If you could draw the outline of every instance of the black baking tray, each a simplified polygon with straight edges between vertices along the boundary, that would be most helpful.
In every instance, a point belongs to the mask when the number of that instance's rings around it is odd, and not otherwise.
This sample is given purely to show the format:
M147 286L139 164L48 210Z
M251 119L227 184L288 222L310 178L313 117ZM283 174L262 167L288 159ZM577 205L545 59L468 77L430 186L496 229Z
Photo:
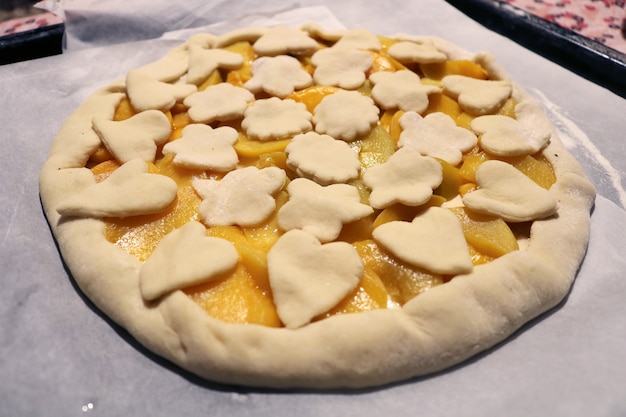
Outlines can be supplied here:
M31 30L10 35L5 35L0 37L0 65L2 65L54 55L61 54L65 29L64 23L52 25L46 26Z
M508 3L495 0L445 0L450 4L471 18L488 28L539 54L587 79L612 91L619 96L626 98L626 55L612 48L527 12Z

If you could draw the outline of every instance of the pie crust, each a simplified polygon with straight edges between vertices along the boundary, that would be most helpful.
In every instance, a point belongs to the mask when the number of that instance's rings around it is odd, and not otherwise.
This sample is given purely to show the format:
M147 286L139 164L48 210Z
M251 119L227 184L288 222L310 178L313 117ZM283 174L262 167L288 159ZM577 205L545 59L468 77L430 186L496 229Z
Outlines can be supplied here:
M160 60L94 93L66 121L55 139L40 173L40 194L45 213L64 259L78 286L95 305L150 350L197 375L216 382L260 387L334 389L378 386L435 372L459 363L503 341L530 320L559 304L569 291L584 256L589 238L589 221L596 192L578 162L571 156L551 126L549 141L540 152L553 166L557 182L548 190L558 206L556 214L533 222L527 245L431 289L410 300L400 308L381 309L352 314L340 314L292 328L273 328L250 324L230 324L211 317L182 291L175 290L149 301L142 294L140 278L143 263L103 237L105 224L101 217L64 210L72 196L94 183L93 175L85 166L90 156L102 143L93 126L104 126L124 94L126 82L133 83L133 94L142 95L141 104L153 109L155 97L146 97L141 88L157 88L141 77L147 73L167 84L174 101L190 94L190 88L177 80L185 74L189 55L202 61L201 53L228 42L251 37L258 40L267 29L249 29L217 37L210 35L195 37ZM488 71L490 79L502 82L493 94L502 94L502 87L507 85L514 100L527 105L525 117L547 123L541 108L505 72L489 53L471 54L440 38L399 36L406 58L422 54L428 59L467 59L477 62ZM326 32L312 24L302 30L331 42L341 39L341 49L352 45L367 45L373 41L364 31ZM301 53L311 53L315 46L307 36L286 46ZM344 132L333 124L323 135L337 133L348 143L362 126ZM260 47L274 54L285 53L271 36ZM451 94L459 94L459 79L450 81ZM303 31L281 29L281 33L300 38ZM357 75L342 81L350 85L360 82ZM469 106L485 107L483 103L465 99ZM355 53L354 59L360 66L365 56ZM151 197L140 193L134 197L140 202ZM330 70L319 74L321 78L334 76ZM232 57L219 57L233 67ZM168 106L167 98L159 97L160 102Z

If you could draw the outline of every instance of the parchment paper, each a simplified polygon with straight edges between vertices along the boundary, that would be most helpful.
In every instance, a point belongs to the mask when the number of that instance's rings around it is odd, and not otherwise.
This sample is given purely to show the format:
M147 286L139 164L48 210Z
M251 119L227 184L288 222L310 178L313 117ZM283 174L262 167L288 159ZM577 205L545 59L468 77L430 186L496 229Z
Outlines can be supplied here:
M60 4L69 31L64 55L0 67L0 285L0 416L223 416L609 416L626 415L626 302L626 261L622 253L626 243L626 197L623 189L626 152L624 136L626 101L479 26L442 0L367 2L352 1L283 3L276 0L258 4L251 0L228 2L191 0L186 2L67 0ZM62 263L40 206L37 181L38 172L59 126L90 93L137 66L155 60L195 31L220 33L244 26L279 23L298 24L312 20L329 27L362 27L380 34L412 33L443 36L471 51L489 50L528 91L542 101L572 153L579 159L600 192L592 218L592 236L588 253L567 302L528 325L508 341L462 365L442 373L378 389L353 392L282 392L244 389L207 383L150 354L82 297Z

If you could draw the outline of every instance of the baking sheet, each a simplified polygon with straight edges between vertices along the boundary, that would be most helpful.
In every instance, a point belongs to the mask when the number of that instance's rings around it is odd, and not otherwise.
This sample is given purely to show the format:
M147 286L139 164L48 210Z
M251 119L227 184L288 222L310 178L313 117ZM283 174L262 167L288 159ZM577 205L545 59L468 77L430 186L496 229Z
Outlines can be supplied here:
M623 131L626 101L486 29L441 0L423 0L419 2L302 2L290 7L277 0L258 4L251 0L228 2L190 0L175 8L166 1L64 1L63 6L67 24L67 49L63 55L0 67L0 146L0 285L0 416L173 416L219 415L238 416L344 416L348 415L495 416L609 416L626 415L623 387L626 383L626 288L624 256L626 221L624 182L626 150ZM194 31L207 30L220 33L243 26L281 22L299 24L305 19L328 26L363 27L380 34L408 33L441 35L470 50L489 50L528 91L543 102L569 148L581 162L600 192L592 218L592 238L587 256L566 303L523 328L513 338L469 362L445 372L383 388L353 392L285 392L245 389L208 383L177 369L146 351L82 297L62 263L38 201L37 175L51 142L63 121L90 93L134 67L155 60ZM116 30L125 24L126 34Z

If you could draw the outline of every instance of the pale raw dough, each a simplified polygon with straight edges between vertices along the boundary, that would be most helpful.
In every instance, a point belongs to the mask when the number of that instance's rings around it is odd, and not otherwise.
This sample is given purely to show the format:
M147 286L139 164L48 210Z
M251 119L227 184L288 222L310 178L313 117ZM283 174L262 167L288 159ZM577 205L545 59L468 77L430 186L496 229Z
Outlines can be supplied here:
M238 261L238 254L232 243L226 240L206 235L206 228L199 222L188 222L180 228L170 233L159 242L158 246L142 266L139 277L142 296L146 301L152 301L170 292L221 277L236 266Z
M473 267L468 248L459 219L448 209L436 207L431 207L414 218L412 222L394 221L382 225L372 231L374 239L398 258L410 264L441 274L464 274L472 271Z
M57 207L57 211L62 215L68 216L101 218L108 217L124 217L157 213L161 212L168 208L176 198L177 192L177 184L168 176L148 173L148 168L145 162L140 159L134 159L124 164L101 183L97 183L92 179L93 183L80 190L62 201Z
M111 119L121 96L119 83L98 91L74 112L58 133L40 173L40 191L43 207L64 259L80 288L94 304L150 350L199 375L222 383L284 388L352 388L376 386L434 372L461 362L504 340L525 323L558 304L568 292L584 255L589 237L589 213L594 201L595 191L580 166L568 152L554 132L541 154L553 164L557 180L549 192L558 202L558 214L533 223L529 242L525 250L512 252L415 297L400 308L373 310L365 313L337 315L293 329L227 324L212 317L181 291L173 291L148 304L142 297L140 279L143 263L103 237L105 225L101 219L63 216L58 211L66 201L93 184L93 176L84 166L89 157L102 144L90 125L94 115ZM530 100L527 94L513 82L489 54L472 55L439 38L401 36L402 40L430 42L450 59L471 59L480 63L495 81L499 99L510 96L519 101ZM187 45L177 49L163 61L166 68L160 72L161 63L151 66L144 73L161 82L187 69L187 61L177 66L173 57L188 57ZM206 37L215 47L239 40L256 41L270 30L263 28L241 30L217 37ZM324 38L369 45L371 38L347 31L324 31L313 24L303 28ZM523 111L540 114L539 106L531 106ZM358 79L350 82L352 89L363 82ZM367 69L363 64L358 71L363 75Z
M359 282L363 271L363 264L355 248L346 242L334 242L323 245L316 237L309 233L298 229L294 229L284 234L268 253L268 272L273 295L279 316L287 328L297 328L309 322L315 317L324 313L334 306L353 290Z

